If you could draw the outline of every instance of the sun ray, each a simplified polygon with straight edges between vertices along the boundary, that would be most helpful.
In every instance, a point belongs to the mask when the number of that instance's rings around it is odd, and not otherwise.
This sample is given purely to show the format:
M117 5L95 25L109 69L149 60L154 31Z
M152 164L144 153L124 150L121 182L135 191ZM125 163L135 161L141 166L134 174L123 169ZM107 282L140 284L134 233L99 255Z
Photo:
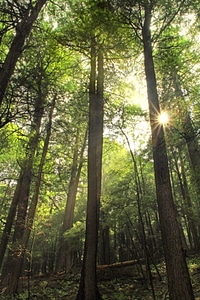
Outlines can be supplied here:
M169 121L169 114L168 116L167 112L164 111L160 113L158 119L159 123L163 125L166 125Z

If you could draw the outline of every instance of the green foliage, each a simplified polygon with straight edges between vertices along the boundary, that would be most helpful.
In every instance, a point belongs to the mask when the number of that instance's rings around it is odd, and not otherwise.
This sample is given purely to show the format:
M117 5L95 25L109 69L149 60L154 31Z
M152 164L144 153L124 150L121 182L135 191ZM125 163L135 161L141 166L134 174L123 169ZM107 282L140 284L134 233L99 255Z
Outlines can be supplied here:
M17 125L13 124L7 124L7 126L6 126L0 130L0 138L1 142L0 155L2 155L1 159L1 163L11 161L11 159L15 160L19 158L19 156L17 158L17 153L18 155L20 154L23 148L23 144L24 132Z
M103 229L108 226L110 234L110 245L117 242L117 247L120 248L123 242L121 240L121 235L125 235L127 239L132 239L137 243L138 236L133 233L139 230L138 208L137 197L137 188L134 176L135 175L134 166L129 150L122 145L114 141L105 140L104 146L103 167L102 194L102 207L101 207L103 218L100 223ZM152 216L152 226L156 228L156 222L154 219L154 211L156 206L155 201L155 193L152 161L149 161L149 158L144 158L143 154L139 155L135 154L137 165L138 163L138 172L143 174L143 184L140 188L143 190L143 194L140 205L143 215L147 212ZM131 258L126 258L131 260L134 250L133 248L132 248L127 250ZM110 250L114 254L113 246L111 246ZM148 230L148 224L147 226L147 232Z
M52 258L54 264L66 201L71 172L74 149L80 149L88 121L88 93L90 42L92 35L96 38L96 51L100 47L104 49L105 67L105 129L101 210L105 217L99 221L102 229L108 227L110 236L110 249L117 252L122 244L121 235L125 236L129 243L134 242L141 249L137 235L140 231L137 201L137 186L135 180L135 170L124 134L128 136L132 146L142 187L141 206L143 216L148 213L154 233L150 233L149 223L145 222L145 231L150 242L152 237L159 240L159 230L156 217L154 174L152 156L149 140L149 132L146 126L146 113L132 101L137 98L137 88L143 89L143 82L126 82L132 70L143 75L143 66L141 62L141 28L146 1L77 1L60 1L49 3L42 13L29 39L10 83L6 99L14 104L10 108L13 121L0 130L0 162L1 170L0 195L1 201L0 205L1 221L5 222L11 199L13 195L22 161L26 155L27 144L32 128L34 100L41 94L45 97L45 106L40 135L40 141L34 164L34 178L36 177L47 128L48 113L53 97L57 99L53 118L52 133L42 177L39 200L30 242L28 247L32 250L32 266L39 264L39 269L35 268L36 272L43 272L41 265ZM152 30L154 41L154 60L162 108L169 107L170 113L174 120L172 125L179 129L178 134L171 131L167 141L174 146L183 141L181 134L181 122L183 118L179 110L189 107L195 128L199 129L200 121L199 97L200 93L199 76L199 41L193 38L198 35L198 25L188 30L186 36L177 22L163 31L165 24L181 1L156 1L152 11L154 15ZM73 227L65 233L65 238L70 241L73 250L78 250L82 253L85 229L87 190L87 166L84 162L78 189ZM44 279L31 288L32 297L51 299L66 298L76 295L78 277L75 284L65 280L58 283L55 289L50 287L48 280ZM113 280L107 285L102 283L101 287L105 299L123 299L138 298L132 282L127 284ZM13 25L17 20L9 13L3 13L4 7L0 5L1 62L4 59L14 32ZM177 149L172 147L169 153L169 159L172 166L173 186L179 209L185 209L180 191L180 185L174 165L174 154ZM190 194L194 203L194 186L190 178L189 166L186 149L182 148ZM184 96L184 102L175 97L175 84L179 78ZM199 268L199 262L194 260L189 266L192 272ZM198 225L198 211L195 206L194 220ZM28 296L27 292L18 296L18 299L24 299ZM196 10L199 15L199 6L195 0ZM132 243L129 250L131 256L133 252ZM32 185L30 199L34 192ZM80 139L75 139L78 131ZM119 259L114 254L112 260ZM127 22L120 25L122 20ZM83 160L87 159L86 152ZM120 13L124 14L119 18Z
M17 125L13 124L8 124L0 130L0 145L1 143L0 152L0 167L1 171L0 192L0 207L1 221L5 223L7 212L9 206L11 197L13 197L13 189L15 188L20 169L20 165L18 164L22 161L24 154L24 132ZM1 229L2 231L2 226Z
M99 280L99 288L104 300L130 300L128 299L137 300L151 300L153 299L151 290L144 285L141 278L134 272L134 267L120 267L115 275L109 270L104 270L104 275L98 272ZM30 299L36 299L40 300L44 299L51 300L63 299L74 300L77 291L80 274L76 272L65 274L55 274L50 276L34 278L30 283ZM167 289L166 272L164 261L156 265L162 277L162 281L160 281L156 272L153 274L154 278L154 288L157 299L163 298L166 294ZM199 256L194 258L189 258L188 263L189 267L192 266L190 270L195 294L195 299L199 299L199 287L197 275L199 272ZM22 291L15 297L10 296L8 297L1 295L1 300L25 300L28 295L27 282L25 278L23 284L24 291ZM198 267L194 269L193 266L196 263ZM130 271L132 275L130 277Z
M71 251L82 251L85 237L85 222L78 221L74 223L72 228L66 231L64 235L65 238L70 244Z

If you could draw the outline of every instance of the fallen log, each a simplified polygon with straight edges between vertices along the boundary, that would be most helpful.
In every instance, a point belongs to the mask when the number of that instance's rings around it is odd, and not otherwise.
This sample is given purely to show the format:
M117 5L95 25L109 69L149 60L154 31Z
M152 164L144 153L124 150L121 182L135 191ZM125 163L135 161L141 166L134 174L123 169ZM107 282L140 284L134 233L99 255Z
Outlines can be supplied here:
M101 265L97 265L97 270L101 270L109 268L109 269L123 267L135 265L140 263L144 263L145 261L144 257L143 259L135 260L126 261L110 264Z

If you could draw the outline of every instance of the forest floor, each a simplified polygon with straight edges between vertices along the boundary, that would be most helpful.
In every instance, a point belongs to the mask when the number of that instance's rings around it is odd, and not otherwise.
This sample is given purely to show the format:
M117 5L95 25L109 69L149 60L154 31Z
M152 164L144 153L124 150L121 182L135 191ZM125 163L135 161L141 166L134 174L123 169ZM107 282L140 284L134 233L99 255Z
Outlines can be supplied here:
M138 265L136 264L132 266L118 266L114 268L108 268L98 269L97 273L98 275L98 284L100 292L104 300L149 300L153 299L151 286L147 286L143 278L138 271ZM27 299L32 300L32 299L39 300L74 300L78 290L80 275L80 270L75 269L71 273L51 274L38 276L27 281L27 277L22 279L20 286L21 293L16 297L12 298L14 300L23 300ZM168 292L164 264L162 263L157 266L157 271L153 266L152 269L153 283L155 294L155 299L160 300L168 299ZM196 300L200 300L200 258L193 258L188 260L189 269ZM7 298L0 298L1 299L9 299Z

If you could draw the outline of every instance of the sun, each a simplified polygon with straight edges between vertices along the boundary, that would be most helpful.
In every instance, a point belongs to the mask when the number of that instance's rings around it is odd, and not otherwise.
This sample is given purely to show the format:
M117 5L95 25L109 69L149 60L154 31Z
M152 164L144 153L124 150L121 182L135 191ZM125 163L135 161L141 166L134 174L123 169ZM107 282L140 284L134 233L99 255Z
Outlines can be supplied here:
M163 112L165 111L161 112L158 118L159 123L163 125L166 125L169 121L169 115L165 112Z

